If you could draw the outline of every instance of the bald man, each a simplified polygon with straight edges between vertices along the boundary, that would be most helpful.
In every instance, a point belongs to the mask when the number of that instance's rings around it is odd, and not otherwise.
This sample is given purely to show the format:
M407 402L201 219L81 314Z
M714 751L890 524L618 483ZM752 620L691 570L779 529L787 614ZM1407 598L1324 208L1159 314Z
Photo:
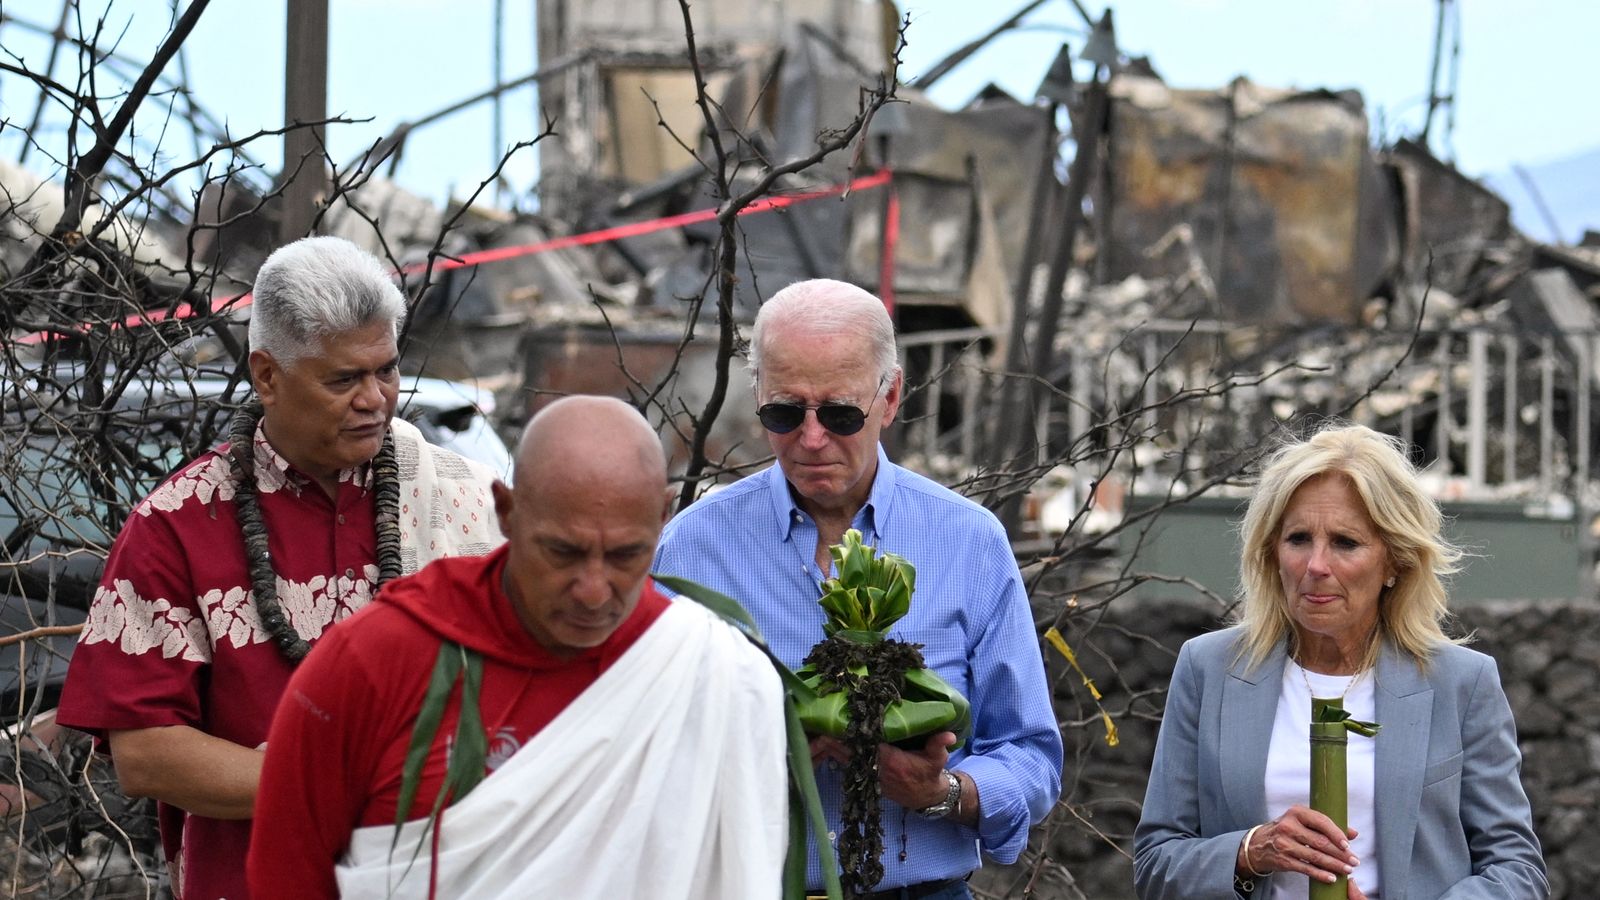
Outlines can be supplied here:
M778 897L787 836L784 728L780 683L768 660L735 630L692 602L665 599L646 577L669 506L664 458L656 434L633 408L611 398L570 397L551 404L530 421L517 450L514 487L494 484L495 511L509 542L485 558L440 561L384 587L370 607L331 630L292 678L271 727L247 868L256 896L342 897ZM444 698L442 716L421 714L433 692ZM406 763L412 746L429 748L419 768Z

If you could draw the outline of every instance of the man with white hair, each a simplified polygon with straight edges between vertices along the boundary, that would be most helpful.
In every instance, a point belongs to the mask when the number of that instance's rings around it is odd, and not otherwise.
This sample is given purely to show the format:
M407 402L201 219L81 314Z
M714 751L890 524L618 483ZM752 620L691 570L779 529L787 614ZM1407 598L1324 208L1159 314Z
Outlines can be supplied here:
M863 543L906 557L916 569L916 592L909 611L889 636L921 644L924 662L971 701L973 728L967 744L952 754L955 733L939 733L914 752L880 743L878 768L883 799L884 878L866 896L874 900L970 897L964 880L980 863L980 851L1002 863L1014 862L1026 844L1028 828L1048 814L1059 794L1062 750L1025 590L1005 532L991 512L948 489L890 462L879 443L880 431L894 420L904 390L891 323L880 300L852 284L820 279L790 284L762 305L754 326L749 357L758 411L778 464L700 500L674 517L663 533L654 571L691 579L744 603L780 660L795 668L824 635L820 584L831 575L829 550L851 527L863 533ZM812 740L813 758L824 763L818 779L832 834L840 834L842 743L818 736ZM807 875L812 888L821 884L821 871L814 855Z
M501 540L492 512L493 472L425 442L412 425L393 417L399 394L398 337L405 314L404 298L379 260L344 239L315 236L274 251L256 276L248 363L256 396L230 423L227 442L179 470L136 506L113 545L64 687L57 721L102 738L126 794L157 799L163 840L178 900L248 897L243 870L267 733L273 710L296 664L327 629L367 603L379 584L443 555L488 553Z

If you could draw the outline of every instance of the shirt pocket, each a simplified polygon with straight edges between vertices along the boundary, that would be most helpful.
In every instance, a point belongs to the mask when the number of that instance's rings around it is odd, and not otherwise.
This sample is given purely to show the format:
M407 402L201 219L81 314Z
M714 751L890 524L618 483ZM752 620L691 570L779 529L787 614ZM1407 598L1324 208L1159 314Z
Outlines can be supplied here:
M1428 764L1424 771L1422 785L1425 788L1460 774L1462 769L1463 759L1463 752L1458 752L1447 758Z

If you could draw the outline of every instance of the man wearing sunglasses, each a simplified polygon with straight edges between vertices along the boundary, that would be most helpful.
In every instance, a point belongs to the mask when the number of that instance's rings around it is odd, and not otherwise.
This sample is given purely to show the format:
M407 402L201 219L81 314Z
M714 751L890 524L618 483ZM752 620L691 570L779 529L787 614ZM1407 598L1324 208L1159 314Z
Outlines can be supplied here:
M1028 829L1048 813L1059 795L1062 752L1026 594L1005 532L993 515L968 499L889 461L878 440L899 409L903 387L891 323L880 300L852 284L820 279L791 284L764 303L753 327L749 361L759 414L778 463L690 506L666 525L656 557L655 572L687 577L744 602L780 659L794 668L823 636L820 584L831 575L828 548L855 527L869 545L904 556L917 568L917 585L909 614L890 630L893 637L922 644L924 661L973 703L973 732L963 749L950 753L955 734L937 733L915 753L884 744L879 749L885 876L866 898L961 900L971 897L964 880L980 863L980 852L1002 863L1014 862L1026 844ZM843 745L819 736L811 744L831 833L839 834ZM811 887L821 886L820 866L813 857L807 874Z

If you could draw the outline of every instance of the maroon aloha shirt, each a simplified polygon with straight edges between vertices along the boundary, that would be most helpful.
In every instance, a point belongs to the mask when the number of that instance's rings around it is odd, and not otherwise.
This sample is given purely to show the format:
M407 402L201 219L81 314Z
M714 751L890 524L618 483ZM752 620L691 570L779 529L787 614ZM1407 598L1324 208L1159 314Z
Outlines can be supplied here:
M68 673L57 721L102 737L109 731L184 724L249 748L265 743L275 707L293 670L263 626L251 594L229 460L224 447L205 454L166 481L136 507L114 543ZM331 626L369 602L377 577L374 509L370 467L341 471L337 499L331 499L313 480L294 470L270 447L258 427L255 444L256 477L281 608L300 636L313 643ZM213 819L162 806L162 839L174 868L174 892L183 900L246 899L245 864L251 821Z

